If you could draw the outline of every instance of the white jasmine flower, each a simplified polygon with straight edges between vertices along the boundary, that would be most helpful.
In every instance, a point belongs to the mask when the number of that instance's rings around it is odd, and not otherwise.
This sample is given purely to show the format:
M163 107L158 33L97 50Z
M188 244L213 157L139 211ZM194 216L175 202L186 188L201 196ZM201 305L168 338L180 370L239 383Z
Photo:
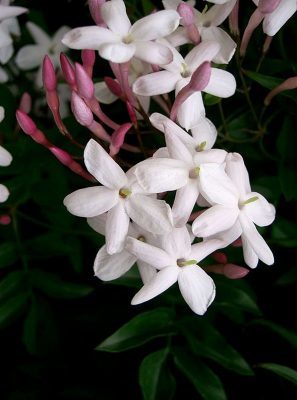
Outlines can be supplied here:
M12 161L12 157L11 155L4 147L0 146L0 166L8 166L10 165ZM7 188L2 184L0 184L0 202L5 202L9 196L9 192ZM4 108L0 105L0 124L4 118L5 112Z
M132 300L132 304L139 304L149 300L157 296L166 290L177 281L182 295L189 306L195 313L201 315L205 313L208 307L212 302L215 296L215 286L213 281L198 264L203 259L221 246L221 241L217 240L212 240L199 243L191 246L191 239L186 227L174 229L171 233L162 237L162 249L142 242L134 238L128 237L127 242L126 249L139 259L141 259L159 270L155 277L145 284L135 296Z
M261 194L251 191L248 174L241 156L236 153L230 153L226 159L226 174L223 169L217 171L217 174L205 174L200 178L203 195L212 206L212 207L202 213L193 223L192 228L195 235L199 237L207 237L215 235L218 233L226 233L226 238L230 236L234 240L233 230L236 230L243 240L244 257L247 264L252 268L256 267L259 259L270 266L274 261L273 255L267 244L257 230L254 224L263 227L271 224L275 218L275 208Z
M126 175L118 164L114 161L98 143L91 139L88 143L85 149L84 156L85 163L88 170L103 186L91 187L75 191L69 195L64 199L64 203L67 208L72 214L83 217L92 217L97 216L108 211L106 226L106 234L107 250L110 255L123 249L125 240L129 227L130 218L139 225L150 232L161 234L168 232L172 229L171 211L169 206L163 201L147 196L145 190L139 186L132 171L128 171Z
M206 61L211 61L218 52L220 47L219 44L213 41L206 41L201 43L190 51L184 59L177 50L170 46L173 56L173 60L170 64L163 66L164 70L152 73L138 78L133 85L133 92L139 95L150 96L154 95L165 94L173 90L178 94L190 81L192 75L197 68ZM177 117L179 123L187 130L195 126L199 123L200 118L205 116L205 112L201 92L197 91L189 96L187 100L182 103L178 110ZM210 94L220 97L228 97L234 94L236 86L235 78L230 73L220 69L212 68L209 82L203 91Z
M170 50L162 44L157 43L152 41L166 36L173 32L177 27L179 23L180 17L176 11L170 10L165 10L154 13L143 18L134 23L132 26L126 12L125 3L121 0L109 0L101 6L101 15L108 28L96 26L82 27L71 30L63 39L63 43L71 48L78 49L91 49L98 50L101 57L110 61L117 63L124 63L130 60L133 56L147 62L154 64L166 64L171 61L172 57Z
M61 39L70 28L66 26L63 26L51 37L37 25L29 21L26 26L36 44L30 45L26 45L20 49L16 56L15 60L18 67L22 70L28 70L39 67L36 77L36 84L38 87L42 87L42 61L45 55L49 55L53 64L55 67L59 66L60 53L68 49L61 43Z

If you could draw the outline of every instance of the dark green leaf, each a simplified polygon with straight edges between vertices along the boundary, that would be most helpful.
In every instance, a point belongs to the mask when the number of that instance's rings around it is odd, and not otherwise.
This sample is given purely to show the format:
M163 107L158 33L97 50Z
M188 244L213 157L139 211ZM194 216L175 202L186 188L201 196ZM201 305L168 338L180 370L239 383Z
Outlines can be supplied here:
M174 333L173 323L174 319L174 314L172 310L167 308L159 308L152 311L148 311L138 315L125 324L105 340L98 346L97 345L96 350L112 352L119 352L127 350L131 348L137 347L157 337L163 336L167 336Z
M165 361L168 353L167 349L163 349L150 354L144 358L140 366L139 373L139 381L143 396L144 400L155 400L158 391L158 387L160 379L161 373L162 368Z
M11 265L18 260L19 256L16 246L14 242L6 242L1 244L0 245L0 268L3 268Z
M57 276L53 274L46 272L38 270L30 270L30 278L33 286L41 291L50 297L64 299L72 299L76 298L83 297L91 293L94 289L89 286L82 284L70 282L61 279Z
M25 278L26 274L23 270L19 270L10 273L1 280L0 285L0 302L1 302L9 296L10 296L17 292L21 292L24 291L25 287Z
M238 351L235 350L216 329L205 321L192 320L188 319L180 322L181 331L186 338L191 348L196 354L213 360L226 368L234 371L239 374L246 375L253 375L254 373L250 367Z
M293 221L278 217L272 226L271 236L273 243L275 243L281 246L288 247L296 247L297 245L297 237L296 233L297 231L297 223Z
M28 296L28 292L20 294L6 301L0 308L0 328L2 328L7 325L21 314L24 310L27 303Z
M183 350L177 348L174 352L174 359L175 363L178 368L189 380L194 386L198 393L206 400L225 400L227 399L224 388L220 380L216 374L208 367L197 358L190 354L188 354Z
M206 106L209 106L217 104L222 100L221 98L210 94L206 93L203 98L203 101Z
M279 278L276 283L279 285L284 285L282 286L289 285L295 285L297 282L297 265L292 265L290 269ZM297 237L295 241L296 243L294 246L291 247L295 247L297 246Z
M296 385L297 385L297 371L290 368L286 366L281 365L272 363L265 363L257 365L257 367L263 368L272 372L286 379Z
M284 164L280 164L279 167L279 178L282 191L287 201L297 200L297 184L296 186L297 178L297 170L295 167L286 165Z
M270 329L277 334L287 341L293 347L297 350L297 334L294 332L282 326L270 321L262 320L255 320L253 321L252 321L251 325L258 325L269 328Z

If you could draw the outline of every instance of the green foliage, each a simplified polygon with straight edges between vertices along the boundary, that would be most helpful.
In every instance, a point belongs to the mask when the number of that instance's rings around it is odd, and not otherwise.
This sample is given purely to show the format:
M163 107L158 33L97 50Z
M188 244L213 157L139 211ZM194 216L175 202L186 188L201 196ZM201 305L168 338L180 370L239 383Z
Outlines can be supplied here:
M272 363L265 363L257 365L259 366L257 367L262 368L272 372L289 381L295 385L297 385L297 371L290 368L286 366L281 365Z

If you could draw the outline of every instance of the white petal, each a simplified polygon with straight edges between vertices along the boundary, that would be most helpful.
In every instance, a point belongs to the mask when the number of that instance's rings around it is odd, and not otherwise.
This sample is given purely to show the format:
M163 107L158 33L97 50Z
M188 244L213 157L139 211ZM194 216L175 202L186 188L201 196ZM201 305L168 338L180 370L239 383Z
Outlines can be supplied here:
M228 207L220 205L215 205L205 211L195 219L192 225L192 229L195 236L200 237L207 237L223 231L228 229L233 226L237 219L239 214L239 209L234 207Z
M215 126L209 119L205 118L202 117L199 121L197 125L191 128L191 133L194 139L197 146L202 145L200 144L205 143L204 147L204 151L212 148L216 140L217 136L217 130Z
M104 281L108 281L113 280L118 278L127 272L133 265L136 261L136 257L124 250L122 252L111 255L107 253L105 244L98 252L94 262L94 270L95 276Z
M226 230L209 237L208 238L207 240L212 239L216 239L221 241L221 248L223 248L229 245L239 238L241 236L242 232L241 224L240 223L238 218L234 225L230 228Z
M165 191L175 190L185 185L188 181L189 177L189 173L187 165L183 161L164 158L154 158L152 159L148 159L138 164L135 170L135 174L139 183L147 193L161 193Z
M244 213L240 213L239 218L242 228L244 236L245 234L246 239L250 245L261 261L268 265L274 264L274 259L273 254L267 244L263 238L259 233L254 225L252 221L247 218Z
M195 265L191 265L182 268L178 276L178 282L181 293L187 303L192 310L194 312L199 315L203 315L207 310L208 306L211 304L214 299L216 291L215 290L215 285L213 281L210 276L205 273L199 266Z
M193 209L199 193L198 186L196 180L190 179L187 185L177 190L174 202L172 208L172 213L174 221L174 226L179 227L185 225L189 218Z
M207 61L211 61L215 56L218 52L220 48L220 46L217 42L213 41L205 41L196 46L189 52L185 58L185 62L189 67L192 73L204 62Z
M254 251L249 242L244 234L241 235L242 242L242 246L244 258L245 263L251 268L256 268L258 264L259 259L257 255Z
M4 47L0 48L0 63L5 64L9 61L13 54L14 50L13 46L14 45L10 44Z
M200 31L202 41L208 41L210 40L215 41L220 44L220 50L213 59L213 62L220 64L228 64L231 59L236 49L236 44L233 40L225 31L218 27L212 26L214 27L202 28Z
M140 304L153 298L165 291L174 284L177 280L178 275L179 271L178 267L168 266L157 273L156 276L142 287L139 292L136 293L131 302L132 305Z
M212 7L208 10L204 16L204 23L209 22L207 21L211 22L211 25L217 26L222 24L222 22L228 17L232 10L237 0L229 0L223 4L220 1L221 5L216 5ZM216 1L217 4L220 2Z
M117 96L116 96L110 91L108 87L104 81L100 82L95 83L95 96L100 103L106 104L110 104L117 100Z
M164 148L159 148L158 151L157 149L153 155L153 158L168 158L170 157L169 154L167 147L162 147Z
M173 57L171 50L166 46L162 44L155 42L147 42L135 41L134 43L136 48L135 52L135 56L145 62L158 65L162 65L167 64L171 62Z
M87 222L91 228L101 235L105 236L105 230L107 215L107 213L105 213L99 216L87 218Z
M157 271L155 268L148 264L140 260L137 260L137 264L140 275L143 282L145 284L147 283L155 277L157 273Z
M18 16L28 11L26 8L20 7L11 6L5 5L0 5L0 21L1 21L5 19Z
M250 192L252 193L247 194L245 198L241 199L242 202L247 201L253 197L257 197L257 200L254 201L247 204L242 207L242 211L257 225L261 227L270 225L274 221L275 217L275 207L271 204L260 194L255 192Z
M264 19L263 24L263 32L270 36L274 36L288 20L297 10L297 4L295 0L282 0L279 5L272 13L267 15Z
M63 43L62 42L63 37L70 31L70 28L67 26L61 26L55 33L53 37L52 36L52 41L51 48L52 52L56 54L60 57L60 53L67 50L67 49Z
M130 219L126 212L124 205L124 201L119 201L115 206L111 208L107 214L106 227L105 225L106 245L106 249L109 254L113 254L123 250L125 244L126 238L128 231Z
M210 163L219 164L223 164L225 161L227 154L226 150L220 149L208 149L210 150L206 150L199 152L197 152L194 157L194 161L196 165L206 164Z
M124 187L127 183L127 179L125 174L120 167L95 140L91 139L87 144L84 153L84 161L87 168L90 173L102 184L107 187L111 189L119 189Z
M181 259L181 258L186 259L189 257L191 250L191 237L188 230L186 226L181 227L173 229L169 234L165 235L160 238L160 244L162 248L176 260Z
M0 201L1 203L6 201L7 200L9 196L9 192L7 188L7 187L2 184L0 184Z
M8 81L9 77L6 71L0 66L0 83L4 83ZM1 61L1 55L0 56L0 63ZM1 54L1 49L0 48L0 52Z
M183 161L191 166L193 162L193 158L191 153L182 141L174 133L173 134L169 128L165 127L165 134L166 146L167 146L170 157L171 158Z
M114 206L117 202L119 197L117 192L101 186L91 187L78 190L66 196L63 203L71 214L78 216L83 217L94 217L99 215L107 211Z
M207 201L208 201L212 204L218 204L237 207L238 203L238 193L236 188L230 178L228 177L223 168L223 164L208 163L210 164L203 164L200 166L199 181L200 187L200 191Z
M129 199L126 200L126 208L127 212L132 220L142 227L148 231L152 233L159 234L163 234L172 230L173 226L171 211L170 207L166 202L162 200L158 200L150 197L138 194L140 195L131 195Z
M136 48L134 43L127 44L123 43L116 43L110 42L112 43L107 43L100 46L99 51L100 56L105 59L111 61L115 63L124 63L129 61L134 55Z
M226 158L226 172L228 176L229 176L236 187L241 197L244 197L246 194L251 192L251 188L249 178L248 172L244 163L242 156L238 153L229 153Z
M128 237L126 243L126 250L137 257L139 259L145 262L158 269L161 269L171 264L175 264L176 260L174 259L168 254L163 250L159 248L130 237Z
M236 88L236 82L234 76L230 73L221 69L215 68L211 68L211 76L208 84L203 91L210 94L215 96L224 98L232 96L235 92Z
M0 124L2 122L5 117L5 110L3 106L0 106Z
M201 242L195 244L191 246L191 256L190 254L191 259L195 259L198 263L215 251L223 247L224 243L220 240L216 239L211 239L209 240L205 240Z
M205 110L201 94L201 92L195 92L184 102L180 105L178 112L177 117L179 124L187 130L191 129L191 128L199 123L201 117L205 117Z
M1 145L0 148L0 166L8 166L10 165L12 161L12 157L10 153L4 148Z
M171 10L164 10L151 14L135 22L131 28L130 32L134 38L138 38L136 40L147 41L153 40L167 36L171 33L178 27L180 18L179 14L175 11Z
M39 45L26 45L20 49L16 56L15 61L18 67L23 70L28 70L36 67L40 65L44 56L46 52L46 50L43 46Z
M164 39L158 39L157 42L162 44L169 48L172 54L173 59L170 63L162 67L165 69L170 72L178 74L180 76L181 63L185 63L185 62L183 57L176 48L172 46L168 40L163 38Z
M1 23L0 25L0 46L1 48L6 46L11 45L12 41L10 34L7 31L2 25Z
M190 43L190 40L186 30L184 27L180 26L172 33L166 37L166 40L174 47L178 47L187 43Z
M48 34L37 25L34 23L29 21L29 22L26 23L26 26L28 30L33 38L36 44L43 46L45 48L46 48L50 47L51 43L51 40Z
M126 12L125 2L121 0L117 0L115 1L108 1L102 4L100 11L101 11L101 15L104 21L110 30L122 36L127 35L131 26L131 24Z
M166 94L174 90L177 82L178 77L177 75L167 71L158 71L160 72L155 72L141 77L136 80L133 85L133 92L138 95L148 96L152 96L162 94Z
M102 27L96 26L90 26L86 27L82 27L73 29L66 34L62 40L62 43L70 48L75 49L90 49L99 50L100 46L106 43L113 43L120 42L120 37L108 29Z
M170 133L175 135L189 148L193 148L193 144L194 144L193 138L184 130L178 125L175 123L169 118L159 113L153 113L150 117L150 121L154 127L164 133L165 133L165 129L170 132Z

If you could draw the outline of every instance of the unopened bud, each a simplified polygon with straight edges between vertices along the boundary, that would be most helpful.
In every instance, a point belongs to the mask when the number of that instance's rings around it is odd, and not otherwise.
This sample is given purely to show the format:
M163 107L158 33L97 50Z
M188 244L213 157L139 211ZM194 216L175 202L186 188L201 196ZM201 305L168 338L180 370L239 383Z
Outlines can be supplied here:
M69 166L72 162L72 158L69 153L57 147L53 146L49 148L49 149L54 156L64 165Z
M194 22L194 12L193 7L185 3L180 3L177 8L177 11L181 17L181 25L185 26L186 27L192 25Z
M19 108L20 110L27 114L31 111L32 103L32 99L29 93L25 92L24 92L22 96L20 101Z
M120 85L117 81L110 77L104 77L104 81L108 88L114 95L118 97L122 97L123 95L123 93Z
M250 271L246 268L233 264L225 264L223 268L223 272L226 277L230 279L240 279L246 276L249 272Z
M101 8L102 4L104 4L106 0L88 0L88 2L90 13L95 23L99 26L106 26L106 25L101 15Z
M227 264L228 260L226 255L224 254L226 253L220 252L214 252L211 256L215 261L221 264Z
M77 93L73 91L71 97L71 108L74 115L77 121L82 125L87 127L91 125L93 121L94 120L92 111L89 108L84 101Z
M192 90L197 91L201 91L208 85L211 75L211 65L209 61L205 61L196 69L192 75L189 85Z
M131 123L126 123L122 125L118 129L114 131L111 137L110 154L112 156L113 156L118 153L124 143L125 137L132 125Z
M281 1L282 0L259 0L258 7L259 11L264 14L269 14L273 12L279 5Z
M5 214L3 215L1 215L0 218L0 225L9 225L11 222L11 217L9 215Z
M90 77L92 77L94 64L95 62L96 55L94 50L84 49L83 49L81 53L83 64L83 66Z
M16 113L16 118L21 128L25 133L29 135L33 135L36 131L37 129L36 125L32 119L25 113L21 110L17 110Z
M77 85L76 84L74 69L66 55L63 53L61 53L60 56L60 62L61 66L65 79L72 89L73 88Z
M76 80L78 91L82 98L89 99L89 100L93 99L94 95L94 85L91 79L83 67L83 66L76 62L75 67L75 72Z
M44 87L47 91L51 92L56 90L57 83L56 78L55 70L51 60L48 55L46 55L43 60L42 76L43 80Z

